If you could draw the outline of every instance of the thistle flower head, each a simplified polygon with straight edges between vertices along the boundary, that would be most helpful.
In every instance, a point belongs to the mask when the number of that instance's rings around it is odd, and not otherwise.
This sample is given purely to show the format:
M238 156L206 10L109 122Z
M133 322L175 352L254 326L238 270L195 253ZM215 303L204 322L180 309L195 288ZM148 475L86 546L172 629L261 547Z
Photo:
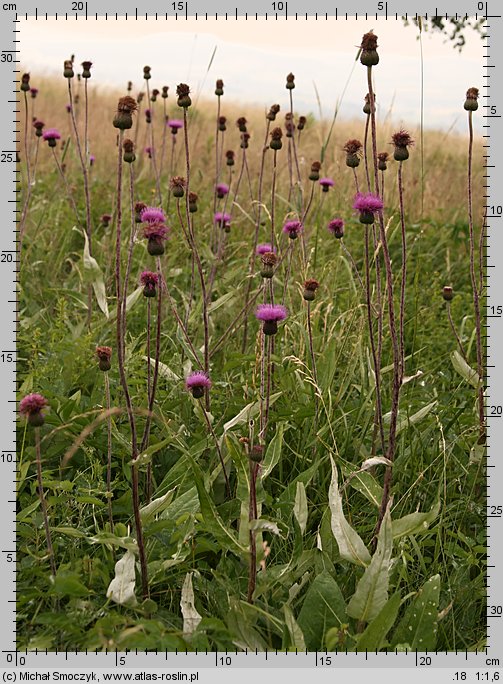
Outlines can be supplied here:
M263 264L269 266L273 266L277 264L278 258L275 252L271 250L261 254L261 260Z
M127 130L131 128L133 124L132 114L137 110L137 103L135 99L130 96L121 97L118 102L117 111L113 120L114 127L123 130Z
M55 128L49 128L44 131L42 136L44 141L53 141L61 139L61 135L59 131Z
M363 145L359 140L355 139L349 139L344 145L343 149L347 154L351 154L360 155Z
M245 117L239 117L236 122L236 125L241 132L246 132L247 130L247 121Z
M164 212L161 208L151 207L145 207L139 210L142 212L140 214L141 222L148 223L163 223L166 219ZM134 210L137 211L136 205Z
M190 92L190 88L187 84L182 83L178 84L176 89L177 97L177 105L183 108L186 108L190 106L192 102L189 94Z
M377 36L371 31L363 35L362 39L361 46L360 46L362 50L367 51L376 50L378 46L377 43Z
M125 96L119 99L118 103L117 112L128 113L130 114L136 111L137 107L137 102L133 97L129 96Z
M220 96L222 96L224 92L223 90L224 86L224 83L222 79L217 79L216 82L215 95Z
M179 196L183 196L186 185L186 178L179 176L175 176L170 179L169 183L170 187L173 191L175 197Z
M256 250L256 255L257 255L261 256L267 253L273 253L275 252L275 248L269 243L262 243L257 245Z
M453 300L454 295L453 288L450 286L444 286L442 291L442 295L444 300L449 302Z
M65 107L67 113L71 113L72 111L72 106L69 104L68 103Z
M280 105L278 104L273 104L270 108L268 113L265 117L270 121L275 121L276 117L280 110Z
M30 89L29 83L30 79L30 74L25 72L22 76L21 81L21 85L20 89L24 92L28 92Z
M302 223L298 220L288 220L283 226L282 231L287 234L290 239L296 239L303 229Z
M209 376L205 373L201 371L195 371L190 374L186 379L185 384L187 390L191 392L194 398L200 398L204 396L205 390L209 390L212 384Z
M48 404L46 398L37 393L33 393L24 397L19 404L19 411L21 415L25 416L30 424L36 427L42 425L44 421L44 417L41 412Z
M221 198L228 194L229 190L229 186L227 184L223 183L218 183L215 187L216 191L218 197Z
M265 322L273 321L278 322L286 319L288 314L286 308L282 305L264 304L260 304L256 309L255 315L258 320Z
M163 86L162 89L162 96L164 99L168 98L168 96L169 86Z
M371 31L363 35L360 50L361 48L360 57L360 62L367 67L371 67L377 65L379 62L379 56L377 52L377 36Z
M335 218L330 220L327 227L330 232L338 239L342 238L344 234L344 223L343 219L339 218Z
M382 152L378 153L378 160L381 162L387 162L389 158L389 153L387 152Z
M320 285L318 281L314 279L309 279L304 282L304 287L303 298L307 301L313 301L315 298L315 294Z
M224 229L230 228L231 216L227 213L218 211L214 215L214 223Z
M286 88L290 90L291 89L295 88L295 77L293 73L289 73L286 78Z
M324 192L328 192L329 188L334 186L334 180L330 178L326 177L319 179L320 186L321 185Z
M30 90L30 94L33 99L38 95L39 89L35 87L31 87Z
M171 129L172 133L175 134L181 128L183 128L183 121L182 121L178 119L170 119L167 123L167 124Z
M226 162L227 166L230 166L234 165L235 154L233 150L227 150L225 154L226 158Z
M101 223L104 227L108 227L109 224L112 218L111 214L105 213L101 215L100 219Z
M140 276L140 284L144 286L156 286L158 282L159 278L158 274L154 272L148 271L143 271Z
M90 61L82 61L81 65L83 69L83 75L82 73L83 78L89 78L91 74L90 75L90 70L92 66L92 62Z
M468 111L477 111L478 107L479 89L472 87L467 90L466 95L466 99L464 105L464 109Z
M402 129L392 135L392 144L398 147L405 147L410 146L414 144L413 140L408 132Z
M163 222L159 221L154 221L146 224L143 228L143 233L145 238L149 240L162 240L166 239L169 231L169 229Z
M372 193L358 193L355 198L353 205L353 207L356 211L363 212L367 212L374 213L382 209L383 209L383 203L381 199L376 195Z
M107 371L111 369L111 364L112 348L108 346L97 346L95 352L97 357L99 361L99 368L103 371Z

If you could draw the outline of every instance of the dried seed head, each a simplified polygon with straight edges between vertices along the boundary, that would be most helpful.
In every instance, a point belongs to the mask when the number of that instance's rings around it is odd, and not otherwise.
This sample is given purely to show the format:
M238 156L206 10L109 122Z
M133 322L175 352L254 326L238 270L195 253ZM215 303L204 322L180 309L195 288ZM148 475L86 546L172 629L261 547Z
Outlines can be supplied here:
M164 99L168 98L168 94L169 86L163 86L162 89L162 95L161 95Z
M314 181L318 181L320 177L321 164L322 163L318 161L314 161L311 165L311 170L309 176L309 180Z
M143 295L148 298L155 297L157 293L156 289L158 284L159 278L158 274L150 271L143 271L140 276L140 283L143 287Z
M307 118L304 116L300 116L298 121L297 128L300 132L301 131L305 128L307 122Z
M118 102L117 112L113 122L114 127L124 130L130 129L133 123L132 114L137 110L137 103L135 99L129 96L121 97Z
M215 95L220 96L222 96L224 93L223 89L224 85L223 80L218 78L216 82Z
M270 148L274 150L278 150L282 148L282 131L280 127L276 127L271 131L270 135L271 137Z
M73 64L73 60L65 60L64 63L64 77L67 78L73 78L74 76Z
M183 197L186 185L186 181L184 177L179 176L175 176L170 179L170 187L172 191L174 197L179 198Z
M389 158L389 154L386 152L382 152L378 153L378 166L379 170L383 171L387 170L387 162Z
M270 108L270 109L266 117L269 121L275 121L276 117L280 110L280 105L278 104L273 104Z
M131 163L135 161L136 157L134 151L134 142L130 139L125 139L123 142L123 147L124 153L123 158L125 163Z
M312 301L315 299L315 295L316 291L319 287L319 282L314 279L309 279L305 281L304 286L303 298L307 301Z
M234 159L235 159L235 155L234 151L230 150L229 149L226 153L226 162L227 166L233 166L235 162Z
M127 91L129 94L132 90L133 85L132 81L128 81L127 86Z
M290 90L295 88L295 77L293 73L289 73L286 78L286 88Z
M188 198L189 206L189 213L193 213L197 212L198 208L197 203L198 197L197 193L193 192L189 192Z
M143 71L143 77L145 80L149 80L151 77L151 67L149 66L144 66Z
M236 124L240 132L245 133L247 130L247 121L245 117L239 117L236 122Z
M178 106L184 108L188 108L192 103L189 93L190 93L190 89L188 85L183 83L178 84L176 89L177 97L177 102Z
M465 103L464 104L464 109L468 111L476 111L478 108L478 103L479 91L476 87L472 87L467 90Z
M142 214L145 209L147 209L147 205L145 203L141 202L136 202L134 206L135 220L136 223L141 223L142 221Z
M159 97L160 91L157 89L153 89L151 95L151 100L152 102L156 102L157 100L158 95Z
M92 65L92 61L85 61L81 63L83 70L82 74L82 78L87 79L91 77L91 73L90 70Z
M218 127L219 131L223 132L226 131L226 122L227 120L225 116L220 116L218 119Z
M243 149L247 149L250 137L251 137L249 133L245 132L241 134L241 142L240 147Z
M99 369L105 372L110 370L111 366L111 362L112 348L108 346L97 346L95 352L99 362Z
M360 60L363 65L370 67L377 65L379 62L379 56L377 52L377 36L371 31L363 35L360 48L361 48Z
M262 264L260 272L262 278L272 278L274 275L275 267L278 261L277 257L275 253L271 251L261 254L261 260Z
M346 165L351 168L355 168L359 165L362 147L362 143L356 139L350 139L344 145L343 149L346 153Z
M25 72L22 76L20 89L24 92L28 92L30 89L29 83L30 79L30 74Z
M33 127L35 128L35 133L36 137L42 137L43 133L43 129L45 125L43 121L37 120L36 119L33 123Z
M414 143L408 132L402 129L392 135L392 140L391 144L395 145L394 156L395 161L403 161L408 159L409 155L408 146L412 146Z

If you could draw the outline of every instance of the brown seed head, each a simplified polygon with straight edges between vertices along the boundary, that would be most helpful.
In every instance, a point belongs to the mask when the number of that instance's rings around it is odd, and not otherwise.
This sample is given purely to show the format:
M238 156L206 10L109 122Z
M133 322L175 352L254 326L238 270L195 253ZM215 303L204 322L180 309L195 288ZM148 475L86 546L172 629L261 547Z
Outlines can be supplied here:
M408 132L402 129L392 135L392 143L397 147L406 147L410 146L414 144L413 140Z
M187 84L181 83L177 85L176 92L178 97L184 97L188 96L190 92L190 88Z
M135 112L137 108L137 102L133 97L129 96L125 96L120 98L118 102L118 112L131 113Z
M112 348L108 346L97 346L96 349L96 355L100 361L110 361L112 353Z
M176 188L180 188L184 189L186 186L186 181L184 177L179 176L175 176L170 179L170 186L172 189Z
M361 49L364 51L374 51L378 48L377 41L377 36L371 31L363 35L361 45Z
M196 203L198 199L198 197L197 193L191 191L190 193L189 191L188 199L189 203Z
M225 125L227 120L225 116L220 116L218 120L219 125Z
M466 94L466 98L469 99L478 100L479 94L479 89L474 87L472 87L467 90Z
M261 256L261 260L264 265L270 266L274 266L276 265L278 260L277 255L273 252L266 252L262 255Z
M282 131L280 127L277 127L273 129L270 134L272 140L281 140L283 133L282 135Z
M319 283L317 280L313 279L309 279L305 281L304 285L304 289L315 292L319 287Z
M321 162L317 161L313 161L311 165L311 171L314 172L319 172L321 169Z
M134 142L130 139L125 139L123 142L123 148L126 153L132 153L134 150Z
M293 84L295 80L295 77L293 73L289 73L286 78L287 84Z
M91 61L83 61L81 65L85 71L89 71L91 69L92 63Z
M276 116L280 110L280 106L279 104L275 104L271 106L269 111L266 117L268 120L273 121L275 120Z
M382 152L378 153L378 160L382 162L387 162L389 158L389 153L387 152Z
M360 155L362 148L362 144L359 140L355 139L350 139L344 144L343 150L348 154L353 154Z
M223 89L224 85L224 83L222 79L217 79L216 82L216 88L219 89Z

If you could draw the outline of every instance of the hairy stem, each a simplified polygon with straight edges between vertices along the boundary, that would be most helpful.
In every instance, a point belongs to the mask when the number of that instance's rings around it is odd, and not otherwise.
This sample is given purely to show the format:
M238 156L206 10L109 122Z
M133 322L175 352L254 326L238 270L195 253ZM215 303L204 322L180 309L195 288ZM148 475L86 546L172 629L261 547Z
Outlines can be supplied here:
M107 412L107 463L106 480L108 503L108 512L110 527L110 531L113 533L114 526L113 521L112 498L111 483L112 457L112 421L111 410L110 387L108 372L105 372L104 376L105 394L105 404Z
M40 429L36 426L35 431L36 462L37 470L37 479L40 502L44 525L47 548L52 575L56 576L56 567L53 548L48 516L47 505L44 494L43 486L42 473L41 448L40 445Z

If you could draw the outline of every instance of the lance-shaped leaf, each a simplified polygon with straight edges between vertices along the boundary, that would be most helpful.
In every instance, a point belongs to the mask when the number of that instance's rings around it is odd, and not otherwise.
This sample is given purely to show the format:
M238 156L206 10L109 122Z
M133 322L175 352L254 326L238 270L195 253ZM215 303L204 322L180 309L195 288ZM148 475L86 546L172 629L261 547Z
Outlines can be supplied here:
M347 622L347 618L343 596L337 583L327 571L323 571L313 581L307 593L297 620L298 624L303 634L307 648L311 651L323 649L325 636L328 630L334 627L339 628Z
M132 551L128 550L120 560L115 564L115 576L109 585L106 596L120 605L126 604L131 606L136 605L137 601L134 593L135 587L135 556Z
M461 354L456 349L451 355L451 361L454 368L463 378L467 382L475 388L478 388L480 384L480 378L478 372L469 366Z
M390 502L388 504L378 536L377 549L369 565L357 585L356 590L348 605L347 611L349 615L363 622L369 622L377 616L388 600L388 590L393 538L390 511Z
M297 623L290 607L286 603L283 608L285 619L285 623L288 629L290 636L292 646L299 650L303 651L307 648L304 640L304 636L301 629Z
M184 637L191 636L197 628L202 619L201 615L197 611L194 604L195 602L192 581L192 572L187 572L182 588L180 605L183 618L183 633Z
M438 606L440 591L440 576L437 574L429 579L420 590L418 594L405 613L393 637L393 644L407 643L411 649L415 649L419 651L434 650L436 643L438 615Z
M87 279L92 285L96 298L99 307L108 319L109 317L108 306L103 274L96 260L91 256L88 237L85 231L83 231L84 239L85 240L83 256L83 264Z
M409 514L392 522L392 526L393 540L403 536L425 532L438 515L440 508L440 502L437 502L431 509L431 510L425 513L417 512Z
M301 482L297 482L295 502L293 511L301 532L303 535L306 529L308 514L308 509L307 498L304 484Z
M384 644L387 634L394 624L400 607L401 601L400 592L396 592L385 604L376 617L370 623L358 639L358 650L378 651Z
M343 559L361 566L366 567L370 561L370 555L362 540L356 531L350 526L345 517L342 506L342 500L338 486L338 475L337 468L331 456L330 458L332 467L332 478L329 490L329 503L331 514L331 528L338 545L340 554Z

